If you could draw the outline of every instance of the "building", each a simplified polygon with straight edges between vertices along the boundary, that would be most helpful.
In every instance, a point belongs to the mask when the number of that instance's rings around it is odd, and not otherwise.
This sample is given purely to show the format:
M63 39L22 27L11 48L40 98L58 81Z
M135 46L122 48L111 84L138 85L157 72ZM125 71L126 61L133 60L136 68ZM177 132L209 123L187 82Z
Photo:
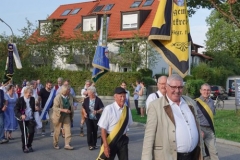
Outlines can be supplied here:
M78 3L62 5L57 8L49 17L47 20L39 20L39 30L33 34L32 38L38 39L38 41L43 41L45 36L51 33L53 33L46 29L51 23L60 22L58 26L63 31L61 36L70 41L77 38L77 34L87 32L98 33L100 28L101 18L106 13L110 18L109 23L108 38L112 40L108 44L109 55L116 61L110 59L110 70L117 72L126 72L132 69L131 65L133 61L130 57L128 62L121 63L121 55L122 49L129 39L133 39L137 35L146 41L158 6L159 0L97 0L95 1L90 1ZM86 49L79 49L65 45L60 44L54 47L54 52L56 52L54 67L60 67L64 69L69 69L74 70L81 69L82 65L91 64L91 59L86 54ZM141 65L137 66L138 69L144 66L153 70L153 74L162 73L168 73L168 66L158 53L154 50L150 50L155 57L151 59L158 63L150 63L150 51L146 50L141 60ZM195 64L199 63L201 59L209 60L212 58L208 58L204 55L197 53L197 48L202 46L196 45L195 51L192 51L192 57L190 60ZM128 52L133 52L145 48L152 49L148 44L138 44L131 44ZM67 63L66 59L70 52L73 52L75 61L71 64ZM33 50L33 55L38 55L42 52ZM34 61L41 65L41 60ZM125 53L126 51L126 45L125 47Z

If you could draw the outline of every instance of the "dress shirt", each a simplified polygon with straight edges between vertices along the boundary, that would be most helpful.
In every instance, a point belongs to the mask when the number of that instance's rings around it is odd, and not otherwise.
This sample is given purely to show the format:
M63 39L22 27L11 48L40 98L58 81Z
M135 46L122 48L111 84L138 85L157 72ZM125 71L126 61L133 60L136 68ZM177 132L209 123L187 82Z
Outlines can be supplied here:
M139 83L135 88L134 92L138 92L137 93L140 91L141 87L141 85ZM134 94L134 100L138 100L139 96L138 94Z
M159 95L159 98L163 96L161 92L158 90L157 92L152 93L147 97L146 104L146 113L147 115L147 111L149 104L149 103L158 98L156 95L156 93Z
M28 99L24 97L24 100L26 104L25 115L26 116L25 120L29 120L33 118L32 114L32 110L30 106L30 98Z
M209 122L208 121L204 115L203 114L198 105L197 104L197 109L198 117L200 121L200 125L206 126L210 126ZM211 110L214 115L215 115L215 111L214 104L213 100L211 98L205 99L201 96L199 98L207 104Z
M188 105L183 98L180 99L180 103L179 106L174 102L172 101L167 97L173 113L176 127L176 136L177 152L183 153L190 152L194 150L198 143L199 136L197 127L194 116L190 109Z
M107 132L109 134L113 129L118 122L120 118L124 107L122 108L120 108L116 102L113 103L105 107L102 114L100 119L98 123L98 125L100 128L104 128ZM128 108L129 110L129 117L128 124L123 134L127 134L126 133L128 129L128 126L132 124L133 122L130 108Z

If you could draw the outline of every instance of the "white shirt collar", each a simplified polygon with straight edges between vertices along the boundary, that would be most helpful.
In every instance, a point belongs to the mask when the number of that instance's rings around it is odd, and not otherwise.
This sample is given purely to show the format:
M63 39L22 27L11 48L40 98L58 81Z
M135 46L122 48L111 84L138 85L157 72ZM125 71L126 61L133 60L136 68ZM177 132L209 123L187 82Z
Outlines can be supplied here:
M167 95L166 96L168 100L170 105L177 104L171 100L170 99ZM186 103L182 97L181 96L179 106L184 103Z
M115 100L114 105L115 106L117 110L122 110L124 107L121 108L117 103Z

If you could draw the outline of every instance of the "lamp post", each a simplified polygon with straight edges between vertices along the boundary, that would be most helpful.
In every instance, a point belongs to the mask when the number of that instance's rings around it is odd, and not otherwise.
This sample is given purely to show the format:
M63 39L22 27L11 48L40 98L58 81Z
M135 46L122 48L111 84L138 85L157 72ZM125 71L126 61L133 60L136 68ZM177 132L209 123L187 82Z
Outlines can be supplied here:
M12 38L10 40L11 43L13 43L13 39L14 35L12 28L4 21L0 18L0 21L6 24L10 29L12 33Z

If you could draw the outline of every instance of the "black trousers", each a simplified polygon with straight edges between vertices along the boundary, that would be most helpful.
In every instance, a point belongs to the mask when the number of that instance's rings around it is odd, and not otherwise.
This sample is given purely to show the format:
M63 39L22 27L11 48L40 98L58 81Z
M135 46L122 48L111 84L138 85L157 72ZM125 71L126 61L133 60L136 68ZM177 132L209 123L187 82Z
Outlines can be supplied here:
M137 113L138 114L140 114L140 108L138 108L138 100L134 100L135 106Z
M125 135L123 135L120 139L115 147L111 148L110 149L110 157L107 159L105 160L114 160L116 155L117 155L119 160L128 160L128 148L129 138Z
M88 146L96 146L97 140L98 124L97 126L98 121L97 120L93 120L86 118L87 134L87 138Z
M18 121L22 135L21 134L22 144L22 149L23 149L26 147L24 146L27 145L28 149L30 147L32 147L33 137L34 139L35 126L34 126L30 123L28 122L30 121L25 121L25 125L26 137L27 141L26 139L27 144L26 144L25 144L24 132L23 121Z

